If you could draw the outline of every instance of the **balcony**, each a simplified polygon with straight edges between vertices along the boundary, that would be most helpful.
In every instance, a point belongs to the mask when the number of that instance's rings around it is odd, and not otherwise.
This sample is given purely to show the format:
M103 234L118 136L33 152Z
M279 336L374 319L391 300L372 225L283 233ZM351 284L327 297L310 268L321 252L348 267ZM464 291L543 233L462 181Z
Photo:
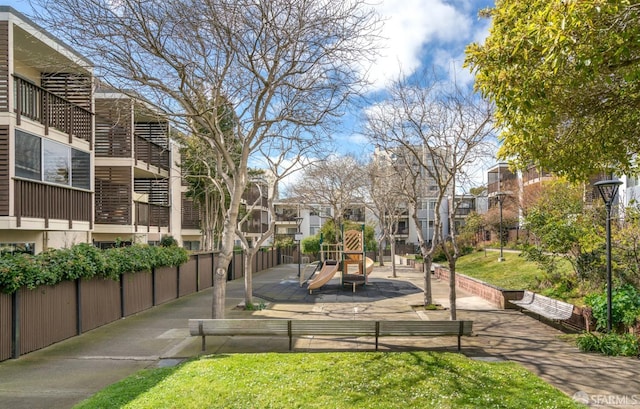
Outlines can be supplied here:
M281 214L276 214L276 222L285 222L296 223L297 221L297 213L283 213Z
M135 223L136 231L143 231L145 226L147 233L151 231L151 226L157 226L159 233L161 227L169 227L170 213L170 207L140 202L135 202Z
M187 198L186 194L183 192L181 196L182 207L181 210L181 224L183 229L193 229L200 230L200 217L201 219L198 203L194 202L192 198Z
M455 214L457 216L468 216L474 209L470 207L460 207L456 209Z
M53 219L60 220L68 220L69 229L73 229L73 221L80 221L92 223L92 192L20 179L15 179L14 184L15 191L14 200L16 223L17 227L21 227L21 218L24 217L44 219L45 229L49 229L49 220Z
M53 128L68 135L71 144L73 136L92 143L92 112L65 99L20 77L14 75L14 88L16 124L20 125L23 117L41 123L45 128L45 135L49 135L49 128Z
M163 147L140 136L136 135L135 138L135 159L137 165L137 161L144 161L147 165L147 169L148 171L151 165L168 171L170 167L169 151Z

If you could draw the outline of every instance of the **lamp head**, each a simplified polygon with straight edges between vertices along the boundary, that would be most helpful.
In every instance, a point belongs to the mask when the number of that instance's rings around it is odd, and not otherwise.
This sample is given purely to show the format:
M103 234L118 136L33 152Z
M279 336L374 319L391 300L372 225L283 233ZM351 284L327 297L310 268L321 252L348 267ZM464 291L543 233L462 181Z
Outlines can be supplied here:
M604 202L607 206L611 205L615 198L618 191L619 187L623 182L619 180L604 180L594 183L594 185L598 190Z

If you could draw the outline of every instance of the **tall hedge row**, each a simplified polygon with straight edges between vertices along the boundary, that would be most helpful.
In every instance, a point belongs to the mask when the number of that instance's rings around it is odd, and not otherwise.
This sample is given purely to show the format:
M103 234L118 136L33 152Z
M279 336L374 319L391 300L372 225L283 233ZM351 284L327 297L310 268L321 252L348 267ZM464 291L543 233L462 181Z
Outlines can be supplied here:
M0 291L10 294L15 292L22 287L33 289L42 285L54 285L66 280L74 280L80 278L100 277L117 280L122 273L133 273L143 271L149 271L153 268L165 266L179 266L188 260L188 252L184 249L176 246L162 247L143 245L137 245L101 250L90 244L82 243L66 249L54 249L43 252L37 255L19 254L0 256Z

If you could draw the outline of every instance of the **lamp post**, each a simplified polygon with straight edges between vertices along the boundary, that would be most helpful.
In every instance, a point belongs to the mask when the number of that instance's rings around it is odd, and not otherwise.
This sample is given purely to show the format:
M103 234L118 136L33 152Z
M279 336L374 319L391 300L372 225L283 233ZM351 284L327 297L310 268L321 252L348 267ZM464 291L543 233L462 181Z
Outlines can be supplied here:
M607 332L611 332L612 326L612 276L611 253L611 209L619 188L622 183L620 180L605 180L594 183L594 186L597 187L600 194L605 204L607 216L606 221L606 256L607 278Z
M298 257L298 271L297 275L299 279L301 275L301 248L302 232L300 231L300 227L302 222L304 218L300 216L299 215L296 219L297 231L295 235L295 239L297 243Z
M499 191L494 194L499 204L500 220L499 236L500 246L500 254L498 262L502 262L505 260L503 256L503 204L505 199L507 195L507 192Z

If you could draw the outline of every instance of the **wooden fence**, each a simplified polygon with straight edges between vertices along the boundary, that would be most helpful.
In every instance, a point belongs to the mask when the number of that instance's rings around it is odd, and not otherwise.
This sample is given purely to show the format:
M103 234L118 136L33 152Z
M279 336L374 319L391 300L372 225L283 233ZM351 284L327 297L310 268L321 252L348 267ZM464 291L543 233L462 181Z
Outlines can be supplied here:
M118 281L98 278L69 281L53 286L42 286L32 290L23 288L11 295L0 293L0 361L18 357L117 320L167 302L208 288L212 287L216 253L198 253L192 254L186 263L178 267L164 267L134 274L123 274ZM272 249L258 252L254 259L254 273L279 265L280 254L293 254L294 249ZM243 278L244 258L243 253L236 253L229 267L228 279L233 280Z

